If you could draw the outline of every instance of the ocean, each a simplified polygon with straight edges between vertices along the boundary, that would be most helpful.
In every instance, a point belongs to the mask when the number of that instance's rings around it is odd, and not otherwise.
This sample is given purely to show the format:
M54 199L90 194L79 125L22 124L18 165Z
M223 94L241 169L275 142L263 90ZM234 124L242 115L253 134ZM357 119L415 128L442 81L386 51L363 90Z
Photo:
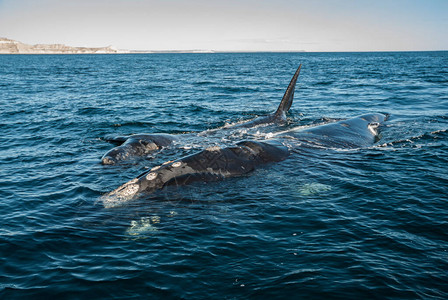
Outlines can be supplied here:
M388 53L245 53L74 55L0 55L0 299L36 299L52 297L59 299L145 299L361 299L447 299L448 292L448 52L392 52ZM374 146L360 149L318 149L294 152L285 161L266 165L247 175L219 181L168 188L118 207L105 208L100 200L102 196L154 166L214 146L228 146L245 139L263 140L271 137L276 131L317 125L366 113L389 114L389 120L380 127L381 138ZM138 160L111 166L101 165L101 156L115 146L104 141L108 137L136 133L168 133L181 135L179 144ZM299 64L303 65L297 84L294 101L286 124L204 134L208 130L271 113L276 109L291 78Z

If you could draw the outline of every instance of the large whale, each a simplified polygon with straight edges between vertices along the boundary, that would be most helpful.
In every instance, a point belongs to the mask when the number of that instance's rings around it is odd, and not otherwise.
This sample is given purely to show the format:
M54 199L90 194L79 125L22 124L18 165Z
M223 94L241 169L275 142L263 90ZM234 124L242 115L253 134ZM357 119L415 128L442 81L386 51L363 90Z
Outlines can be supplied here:
M328 148L342 148L347 149L367 147L372 145L379 139L378 128L386 119L386 115L378 113L372 113L349 119L304 129L300 128L279 133L272 139L261 141L242 141L232 146L222 148L218 147L209 148L194 154L157 166L126 183L102 197L105 208L118 206L131 200L143 193L151 193L171 185L182 185L197 181L214 181L246 174L263 165L284 160L289 156L291 149L296 149L301 147Z
M107 165L112 165L121 162L140 157L143 157L158 150L173 144L173 142L177 141L181 138L180 135L160 134L137 134L133 135L108 138L105 140L118 146L104 154L101 160L102 164ZM259 117L248 121L230 126L226 126L220 130L224 130L236 128L249 128L264 124L269 124L273 123L278 124L285 122L286 118L286 114L289 110L292 104L297 80L302 66L300 64L289 84L279 105L276 111L268 115ZM209 133L214 131L212 129Z

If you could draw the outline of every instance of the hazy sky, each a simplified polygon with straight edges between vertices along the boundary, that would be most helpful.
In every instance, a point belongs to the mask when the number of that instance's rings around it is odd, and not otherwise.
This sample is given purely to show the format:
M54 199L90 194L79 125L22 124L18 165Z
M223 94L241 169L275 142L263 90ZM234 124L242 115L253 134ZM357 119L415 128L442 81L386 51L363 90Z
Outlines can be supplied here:
M364 51L403 50L448 50L448 0L249 0L52 0L0 0L0 37L5 37L31 44L42 43L61 43L73 46L103 46L112 45L121 49L158 50L191 50L196 49L226 51Z

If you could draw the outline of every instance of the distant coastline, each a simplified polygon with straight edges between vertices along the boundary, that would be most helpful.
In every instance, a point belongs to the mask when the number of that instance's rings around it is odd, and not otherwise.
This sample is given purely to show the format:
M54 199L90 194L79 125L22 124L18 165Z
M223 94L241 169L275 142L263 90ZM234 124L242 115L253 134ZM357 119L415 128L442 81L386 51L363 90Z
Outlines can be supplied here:
M75 47L69 46L62 44L39 44L31 45L27 44L14 40L6 38L0 38L0 54L108 54L127 53L131 52L127 50L119 50L111 46L94 48L88 47Z
M194 54L207 53L304 53L309 51L301 50L278 50L274 51L252 50L212 50L202 49L180 50L132 50L118 49L112 46L100 47L75 47L62 44L37 44L33 45L27 44L14 40L0 37L0 54L173 54L190 53ZM448 50L390 50L388 51L376 50L370 51L332 51L316 52L312 51L311 53L380 53L389 52L393 53L404 52L447 52Z
M75 47L62 44L37 44L33 45L22 43L22 42L6 38L0 38L0 54L136 54L179 53L225 53L246 52L248 53L265 52L267 51L219 51L198 49L186 50L131 50L117 49L111 46L94 48L90 47ZM279 53L300 52L305 52L304 50L294 51L286 50L284 51L274 51Z
M0 54L125 54L132 53L130 54L149 53L215 53L211 50L163 50L159 51L143 50L127 50L117 49L111 46L94 48L92 47L75 47L62 44L37 44L33 45L22 43L22 42L6 38L0 38Z

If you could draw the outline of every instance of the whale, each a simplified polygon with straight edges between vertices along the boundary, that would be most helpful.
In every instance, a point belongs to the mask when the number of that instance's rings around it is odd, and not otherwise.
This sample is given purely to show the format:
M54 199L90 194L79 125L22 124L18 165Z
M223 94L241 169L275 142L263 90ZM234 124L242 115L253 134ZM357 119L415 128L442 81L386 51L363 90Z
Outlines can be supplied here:
M292 129L283 133L277 133L272 137L280 140L284 140L290 143L292 148L304 147L323 148L346 149L366 148L371 146L380 140L380 134L379 127L390 117L386 114L380 113L371 113L344 120L305 128L300 127Z
M104 165L113 165L119 162L128 161L133 158L145 156L155 151L168 146L178 139L175 135L167 134L137 134L126 137L116 137L107 140L111 143L118 143L119 145L105 153L101 159L101 163Z
M198 181L216 181L231 177L241 176L250 173L259 168L267 165L285 160L290 156L291 151L304 147L318 149L326 148L349 149L369 147L375 144L380 139L379 128L384 123L388 116L381 113L371 113L344 120L306 128L299 127L279 133L271 139L259 141L253 140L242 141L227 147L211 147L191 155L180 158L154 167L103 196L102 200L104 207L108 208L122 205L144 194L150 194L169 186L175 185L179 186Z
M163 134L156 133L154 134L136 134L128 136L121 136L106 138L107 142L118 145L104 154L101 159L102 165L113 165L122 162L130 161L130 160L147 156L154 152L173 145L173 143L182 139L181 135ZM209 130L204 136L218 130L223 130L245 128L250 128L266 124L283 124L286 120L286 115L292 104L297 81L302 65L300 64L293 76L283 96L277 109L273 113L240 123L213 130Z

